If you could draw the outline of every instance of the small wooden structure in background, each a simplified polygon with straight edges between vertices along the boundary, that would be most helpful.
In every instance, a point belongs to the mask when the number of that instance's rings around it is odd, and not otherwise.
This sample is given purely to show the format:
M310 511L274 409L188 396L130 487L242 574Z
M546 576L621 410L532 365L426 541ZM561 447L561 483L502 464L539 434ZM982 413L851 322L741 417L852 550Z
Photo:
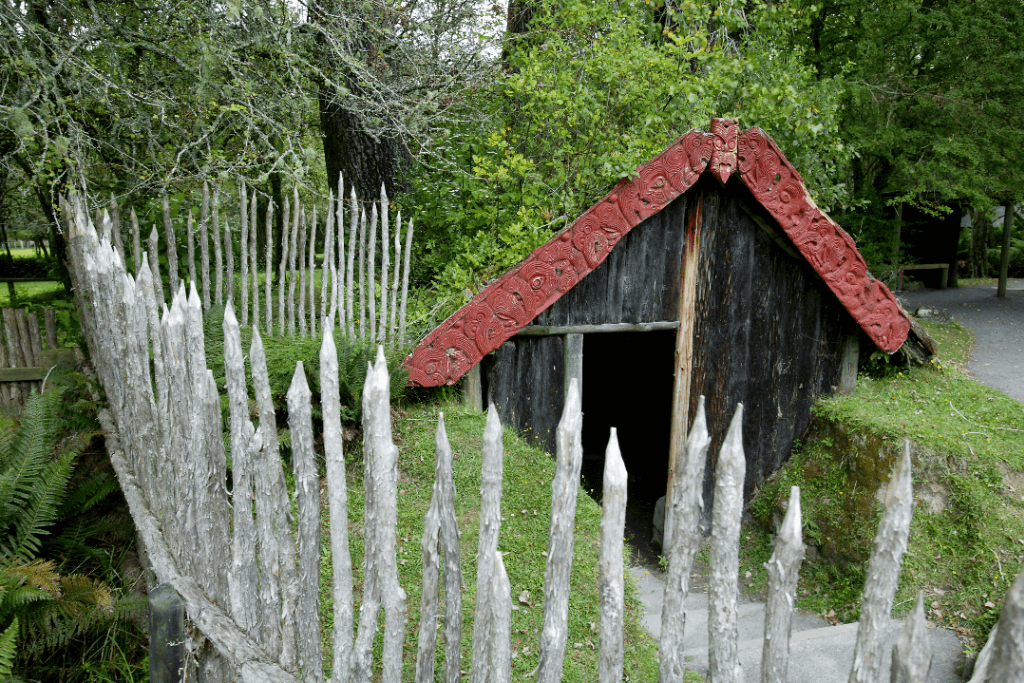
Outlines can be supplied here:
M697 409L697 396L707 396L708 424L716 425L709 454L720 451L728 415L744 403L743 445L747 453L746 496L789 457L793 442L806 431L815 397L854 387L860 348L878 348L891 354L909 342L918 360L932 352L926 341L911 334L911 322L885 285L871 277L851 237L814 204L801 178L769 136L757 127L740 133L735 119L712 119L710 134L692 130L620 183L573 224L479 294L424 339L407 360L411 383L422 386L451 384L476 367L483 393L498 406L504 420L550 451L569 379L576 377L583 387L584 447L599 463L609 427L616 427L631 476L630 498L662 496L678 468L683 439ZM704 499L710 506L713 460L705 478Z
M53 308L44 309L44 329L40 330L38 314L20 309L4 308L2 312L3 326L0 335L0 409L6 411L19 409L34 388L38 392L42 385L42 381L52 367L62 365L74 365L75 358L73 349L58 349L55 312Z

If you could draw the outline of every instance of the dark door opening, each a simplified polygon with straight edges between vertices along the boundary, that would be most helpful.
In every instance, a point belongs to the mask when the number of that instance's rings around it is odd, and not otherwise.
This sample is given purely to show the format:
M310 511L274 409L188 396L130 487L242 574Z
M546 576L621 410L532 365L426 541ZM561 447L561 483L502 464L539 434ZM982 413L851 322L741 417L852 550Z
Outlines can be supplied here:
M584 454L582 473L587 490L599 501L601 496L605 452L611 427L615 427L628 476L626 538L645 560L657 561L657 552L651 545L655 504L666 491L669 454L676 332L672 331L586 334L583 345L583 423L582 442Z

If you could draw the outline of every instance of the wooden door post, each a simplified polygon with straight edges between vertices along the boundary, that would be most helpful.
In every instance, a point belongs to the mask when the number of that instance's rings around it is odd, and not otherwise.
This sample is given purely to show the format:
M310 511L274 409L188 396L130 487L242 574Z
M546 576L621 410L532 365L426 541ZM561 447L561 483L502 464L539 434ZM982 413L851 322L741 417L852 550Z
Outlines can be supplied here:
M463 400L465 408L475 411L483 411L483 405L482 383L480 366L478 363L466 373L463 386Z
M569 387L572 379L577 379L577 388L582 399L583 391L583 334L570 333L565 335L564 340L564 396L568 398Z
M694 206L688 211L681 278L679 312L679 326L676 339L675 364L669 461L666 494L666 510L672 503L671 498L674 480L679 473L679 469L685 461L685 446L687 434L693 359L693 332L695 323L696 291L700 242L700 231L703 209L703 197L699 194ZM663 547L670 547L669 529L666 525Z

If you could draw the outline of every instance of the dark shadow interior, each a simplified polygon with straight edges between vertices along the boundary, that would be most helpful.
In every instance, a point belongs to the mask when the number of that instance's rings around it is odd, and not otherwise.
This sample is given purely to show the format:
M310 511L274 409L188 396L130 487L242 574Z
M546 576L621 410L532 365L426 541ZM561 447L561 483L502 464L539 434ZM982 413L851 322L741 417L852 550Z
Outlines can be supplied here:
M665 494L670 440L675 341L676 333L672 331L588 334L583 339L583 428L582 439L584 454L582 472L586 488L596 500L600 500L605 455L611 427L615 427L628 478L626 538L645 560L657 559L656 551L650 546L655 501Z

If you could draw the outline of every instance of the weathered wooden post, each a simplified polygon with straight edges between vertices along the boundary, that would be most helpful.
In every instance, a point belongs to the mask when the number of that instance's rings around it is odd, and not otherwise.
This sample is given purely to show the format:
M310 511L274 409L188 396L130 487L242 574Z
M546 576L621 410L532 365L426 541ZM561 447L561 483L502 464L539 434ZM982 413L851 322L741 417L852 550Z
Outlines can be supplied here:
M162 213L165 231L165 235L167 244L167 252L169 285L169 289L172 293L177 290L179 278L176 241L171 217L168 197L165 192L162 198ZM151 249L151 258L155 258L158 253L155 249Z
M133 207L130 211L130 221L132 233L133 263L133 267L136 277L141 270L141 263L140 259L142 255L140 229L136 213Z
M297 621L299 641L299 659L304 683L322 683L324 679L319 621L320 537L320 495L313 441L311 395L301 360L297 365L287 397L292 444L292 454L298 512L299 555Z
M742 424L743 404L739 403L720 452L716 467L711 537L711 566L709 598L709 677L717 683L742 683L743 677L738 654L738 556L745 470L745 461L742 442Z
M195 260L195 236L194 238L195 227L192 213L190 209L187 221L186 228L187 255L188 265L188 275L190 284L195 283L197 278L197 270Z
M432 683L434 679L434 666L436 642L436 627L439 593L440 561L439 542L441 534L443 508L446 504L442 481L444 468L451 468L452 450L447 438L443 413L439 413L435 441L436 451L435 478L431 500L424 521L424 533L421 543L423 566L421 605L421 614L415 676L417 683ZM458 650L455 654L456 682L458 679Z
M333 195L329 194L324 241L324 245L321 269L321 283L320 324L325 326L328 315L330 296L331 266L334 238L333 232L334 226L334 212L330 209L333 201Z
M761 676L762 683L786 683L787 677L793 606L795 602L799 568L804 555L801 526L800 488L792 485L787 511L781 528L776 538L773 553L766 567L768 575L768 594L765 615L765 640L763 650Z
M224 221L223 239L224 243L223 248L225 256L225 301L234 301L234 284L235 280L234 275L234 258L233 241L231 231L228 222Z
M215 184L212 200L212 214L211 219L212 235L211 239L214 253L214 290L213 303L219 307L223 305L224 296L223 269L223 253L222 244L223 236L220 229L219 200L219 189ZM209 304L204 302L205 310L209 311Z
M158 308L164 304L165 298L159 266L158 243L159 236L154 224L147 240L147 250L150 268L153 280L154 291Z
M240 211L240 248L239 252L240 262L240 316L239 320L241 327L247 327L249 318L249 296L248 292L249 286L249 252L248 248L249 226L247 211L247 197L244 182L239 181Z
M931 665L932 654L927 632L927 624L924 612L923 591L919 591L915 607L905 619L901 635L893 647L891 665L891 683L926 683Z
M986 681L990 683L1024 683L1024 570L1018 576L1007 594L997 627L991 636L993 641L991 660Z
M257 254L258 234L257 197L254 190L250 200L250 210L249 215L251 220L250 231L250 274L252 279L251 302L252 309L250 321L253 328L258 328L260 323L259 306L259 275Z
M376 280L375 269L378 213L376 204L372 204L371 209L370 225L367 234L368 247L367 262L367 279L366 283L368 304L368 337L372 343L377 340L376 293Z
M290 200L285 196L282 219L282 248L278 270L278 337L284 337L286 333L286 302L289 250L290 214Z
M501 552L495 551L494 568L489 597L491 630L490 651L488 659L490 663L488 678L488 683L509 683L511 679L511 588Z
M622 678L624 662L624 624L623 619L624 595L623 538L627 497L627 473L621 455L616 430L613 426L606 451L603 480L600 567L600 594L599 679L601 683L618 683Z
M569 592L574 542L574 524L582 458L581 432L582 428L581 398L576 383L572 381L566 398L565 407L556 432L556 470L552 485L552 504L549 542L545 573L545 592L544 615L539 647L540 653L536 679L540 683L555 683L561 679L563 667L567 634Z
M389 380L383 347L378 346L376 362L369 368L363 390L364 465L366 469L364 484L366 547L364 578L364 594L353 655L352 682L367 683L372 677L372 645L382 601L384 606L385 622L382 657L384 683L398 683L401 674L405 616L404 609L406 597L398 582L396 550L397 496L397 448L393 443L391 434Z
M208 236L210 216L210 196L208 182L204 180L199 230L200 248L200 260L203 310L206 314L209 310L211 301L210 292L210 265Z
M338 322L343 339L347 335L346 280L345 275L346 255L345 246L344 213L343 175L339 173L335 223L337 235L337 257L332 261L337 263L336 281L338 282Z
M250 635L257 635L258 612L257 595L256 531L253 515L254 473L254 455L262 447L262 433L255 430L250 420L240 330L234 312L233 305L230 300L225 309L223 325L225 374L229 403L232 464L233 531L231 572L228 576L232 615L238 625Z
M707 450L711 441L706 424L704 397L699 396L697 414L681 453L676 460L682 468L672 480L667 499L664 537L668 568L664 593L660 643L659 683L682 683L685 669L684 648L684 636L685 620L684 603L687 595L693 562L701 541L699 525L702 505L701 497Z
M406 340L406 323L407 301L411 253L413 230L413 220L409 219L406 240L402 284L402 292L401 305L399 319L399 340L404 344Z
M352 652L353 597L352 592L352 571L348 535L348 503L341 420L337 350L332 334L324 334L320 352L321 394L330 522L330 534L332 553L332 590L334 615L332 672L335 680L347 682L351 666Z
M300 335L306 336L307 332L307 309L306 304L307 282L307 264L306 253L308 226L304 206L300 213L300 229L297 250L297 254L299 274L299 300L297 306L298 327Z
M389 284L388 280L389 260L389 203L385 188L382 183L380 196L381 212L381 248L380 317L377 338L378 343L386 340L388 307L388 296Z
M265 301L266 335L273 336L273 298L272 294L273 280L273 200L269 197L267 206L265 226L265 281L264 285Z
M483 456L480 491L481 495L480 527L478 539L476 597L473 634L473 651L470 676L471 683L481 683L487 680L488 663L487 659L488 643L491 638L491 624L487 617L490 612L490 584L494 570L494 559L497 548L501 523L500 511L502 490L503 464L502 425L495 405L491 404L488 410L483 440Z
M152 683L179 683L183 682L185 660L184 604L170 583L162 583L149 592L149 661L150 679Z
M357 230L359 219L359 208L354 186L350 190L350 214L349 243L347 260L346 285L347 289L346 310L348 325L348 339L355 339L354 304L354 263L356 250Z
M366 226L366 209L364 208L359 213L359 338L365 340L366 336Z
M312 219L309 228L309 238L308 265L309 277L308 288L309 304L308 302L310 334L316 336L318 327L317 323L315 297L315 280L316 264L315 260L316 250L316 239L317 223L316 208L314 204L312 215Z
M292 222L288 255L288 271L289 275L288 284L287 317L287 335L294 335L296 330L296 320L295 295L297 284L296 259L298 247L298 234L300 226L300 209L297 185L294 189L294 199L291 218ZM286 214L286 220L290 218Z
M125 252L121 233L120 218L120 211L114 193L110 193L110 207L109 211L111 223L112 244L121 260L122 264L126 264L125 257Z
M885 640L885 626L890 617L902 561L907 545L913 508L910 449L909 440L905 440L904 451L899 468L890 485L885 506L869 561L852 668L849 683L877 683L881 682L883 651Z
M388 334L393 344L395 342L398 302L398 289L399 285L402 261L401 238L401 230L402 224L400 210L397 215L394 233L394 260L393 269L394 273L391 290L390 301L391 303L388 330Z

